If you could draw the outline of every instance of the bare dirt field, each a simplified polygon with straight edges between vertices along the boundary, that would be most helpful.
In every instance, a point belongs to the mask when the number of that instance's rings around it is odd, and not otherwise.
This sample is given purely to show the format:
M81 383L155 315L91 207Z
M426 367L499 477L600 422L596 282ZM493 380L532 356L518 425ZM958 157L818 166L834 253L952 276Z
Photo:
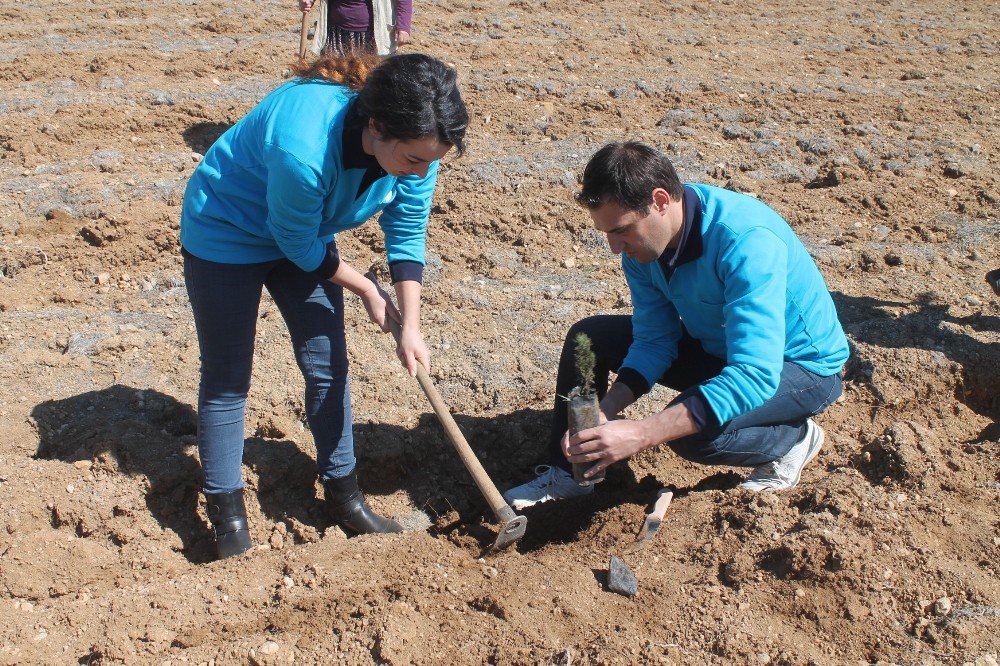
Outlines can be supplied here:
M388 337L377 335L356 299L347 311L361 480L374 506L388 514L431 519L427 531L348 539L322 513L298 375L282 320L269 300L262 304L245 458L251 528L259 547L246 556L212 563L194 435L198 352L178 256L179 203L190 172L213 139L283 80L298 47L299 16L292 1L0 2L0 664L43 664L366 664L996 664L1000 652L1000 301L982 280L1000 262L1000 8L987 0L630 3L557 0L417 0L413 47L455 63L473 116L469 154L444 165L431 221L424 324L437 384L485 466L502 489L526 479L543 456L556 361L566 328L585 314L629 311L627 291L615 258L570 197L588 155L608 140L637 138L669 151L683 178L752 193L781 212L801 236L826 277L853 347L844 398L821 417L828 443L794 491L756 496L736 489L741 470L697 467L664 452L646 453L618 468L590 499L529 509L529 532L514 550L480 559L494 520L412 380L399 369ZM668 483L679 489L661 532L648 549L625 554L657 489ZM340 239L342 251L362 269L381 255L381 232L371 223ZM603 587L610 555L620 554L639 577L639 595L626 599ZM632 413L654 409L670 396L657 391Z

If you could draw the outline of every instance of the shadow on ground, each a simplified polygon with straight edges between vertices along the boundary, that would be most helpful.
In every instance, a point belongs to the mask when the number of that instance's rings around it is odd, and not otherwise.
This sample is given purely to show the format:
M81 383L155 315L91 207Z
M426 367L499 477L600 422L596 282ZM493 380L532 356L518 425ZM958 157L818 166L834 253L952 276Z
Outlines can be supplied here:
M89 460L95 474L127 476L146 486L146 508L161 527L179 535L184 556L194 563L213 559L212 536L199 508L202 475L196 454L196 418L193 408L164 393L119 385L37 405L32 412L41 436L36 457L73 463ZM458 528L487 546L494 538L483 526L496 527L496 518L447 439L435 416L427 413L412 430L384 424L355 424L355 437L360 483L367 494L378 497L404 490L413 504L434 519L451 516L432 531L441 534ZM329 526L318 492L315 461L293 442L254 437L245 440L244 463L248 470L248 505L257 502L265 519L275 522L293 520L320 531ZM550 411L525 409L492 417L455 416L457 422L491 478L501 491L532 477L534 465L543 457ZM572 542L585 530L596 512L623 503L645 504L659 487L652 477L637 481L627 466L613 468L597 494L585 499L540 506L527 511L531 527L518 549L527 552L551 543ZM679 489L679 493L694 492L736 482L732 479L710 477L694 488ZM266 539L266 534L255 534L256 541ZM108 537L116 539L112 525Z
M192 562L204 562L213 558L214 548L212 534L199 509L203 475L196 455L196 416L192 407L158 391L116 385L105 389L41 403L31 411L40 435L36 457L73 463L89 460L96 475L128 476L145 487L145 502L149 512L162 528L173 531L180 539L184 556ZM244 464L257 474L244 476L257 480L255 498L264 516L273 522L291 518L316 528L327 525L314 500L315 462L293 442L252 437L244 442ZM128 537L128 525L117 529L108 525L108 537L117 542ZM110 519L131 510L117 499ZM99 514L105 507L94 507ZM136 522L126 515L124 521Z
M116 385L105 389L41 403L31 411L39 432L38 458L60 460L71 464L80 461L90 461L97 476L119 474L147 480L146 503L150 512L163 528L173 530L181 539L185 556L194 561L207 560L210 537L206 525L197 518L201 474L191 446L196 425L194 410L170 396L154 391ZM110 538L116 541L126 538L123 531L110 526ZM113 509L114 515L131 509L119 502Z
M212 558L212 537L199 509L202 475L196 454L196 416L192 407L158 391L119 385L39 404L31 411L39 432L38 458L74 463L88 460L95 474L126 476L146 485L145 500L149 512L162 528L175 532L181 540L183 554L192 562L204 562ZM387 495L403 489L415 505L435 517L456 510L462 519L491 518L493 514L462 464L433 414L427 413L412 430L384 424L355 424L355 440L361 486L371 496ZM244 463L248 470L248 505L256 501L265 517L274 522L291 519L320 530L330 525L319 501L315 461L291 441L252 437L245 441ZM491 477L501 490L522 480L532 467L533 459L545 453L527 443L542 442L549 418L548 411L521 410L492 418L456 416L457 421Z
M184 130L182 135L185 143L191 150L204 155L215 141L233 125L231 123L211 122L201 122L193 124Z
M1000 318L983 314L961 317L950 316L948 305L932 303L930 295L922 294L912 303L890 301L866 296L856 297L834 292L833 296L846 332L856 341L885 348L912 347L940 353L962 367L962 378L956 399L994 422L979 435L979 440L996 440L1000 435L1000 374L996 370L1000 365L1000 344L983 342L961 331L967 328L977 332L1000 332ZM865 377L866 369L853 358L847 369L857 378L870 383L871 376ZM897 316L898 308L910 308L917 305L917 310Z

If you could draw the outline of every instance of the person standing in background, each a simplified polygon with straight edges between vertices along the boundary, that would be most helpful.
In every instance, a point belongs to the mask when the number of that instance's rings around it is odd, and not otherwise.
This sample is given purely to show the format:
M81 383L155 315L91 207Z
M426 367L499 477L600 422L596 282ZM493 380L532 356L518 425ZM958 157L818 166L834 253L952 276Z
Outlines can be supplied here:
M383 55L391 55L398 45L409 44L412 19L412 0L320 0L317 29L312 48L313 52L318 55L322 53L341 57L362 52ZM310 12L316 0L299 0L299 7L302 12Z

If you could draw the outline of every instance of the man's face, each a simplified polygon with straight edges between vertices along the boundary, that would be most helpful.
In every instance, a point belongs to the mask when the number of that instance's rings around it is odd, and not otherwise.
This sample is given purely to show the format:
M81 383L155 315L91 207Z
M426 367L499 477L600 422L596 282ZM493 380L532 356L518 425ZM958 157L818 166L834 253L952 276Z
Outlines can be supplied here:
M615 202L610 202L590 211L596 230L606 234L611 251L616 255L621 253L641 263L648 263L657 259L665 250L671 237L671 230L663 210L654 202L644 213L628 210Z

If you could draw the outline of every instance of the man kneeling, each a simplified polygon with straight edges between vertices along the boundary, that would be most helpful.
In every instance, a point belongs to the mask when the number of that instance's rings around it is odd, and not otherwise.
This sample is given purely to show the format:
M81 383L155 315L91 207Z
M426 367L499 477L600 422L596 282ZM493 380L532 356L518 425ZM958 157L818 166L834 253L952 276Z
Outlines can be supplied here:
M588 464L588 477L644 449L664 444L686 459L700 463L754 468L742 486L751 490L783 490L796 486L804 466L818 453L825 436L811 417L823 411L842 394L842 368L850 351L824 280L802 243L778 213L752 197L707 185L681 184L667 156L641 143L612 143L595 154L586 167L577 200L590 211L596 230L606 234L612 253L622 254L622 266L631 294L633 315L594 315L575 324L568 333L558 369L553 427L549 445L550 465L537 468L537 478L503 494L515 510L546 501L586 495L594 486L574 482L570 463ZM597 358L597 381L602 425L568 437L566 395L576 382L574 361L575 339L580 332L588 335ZM649 391L656 382L681 392L664 410L641 420L615 419L623 409ZM615 382L607 389L608 373L617 371Z

